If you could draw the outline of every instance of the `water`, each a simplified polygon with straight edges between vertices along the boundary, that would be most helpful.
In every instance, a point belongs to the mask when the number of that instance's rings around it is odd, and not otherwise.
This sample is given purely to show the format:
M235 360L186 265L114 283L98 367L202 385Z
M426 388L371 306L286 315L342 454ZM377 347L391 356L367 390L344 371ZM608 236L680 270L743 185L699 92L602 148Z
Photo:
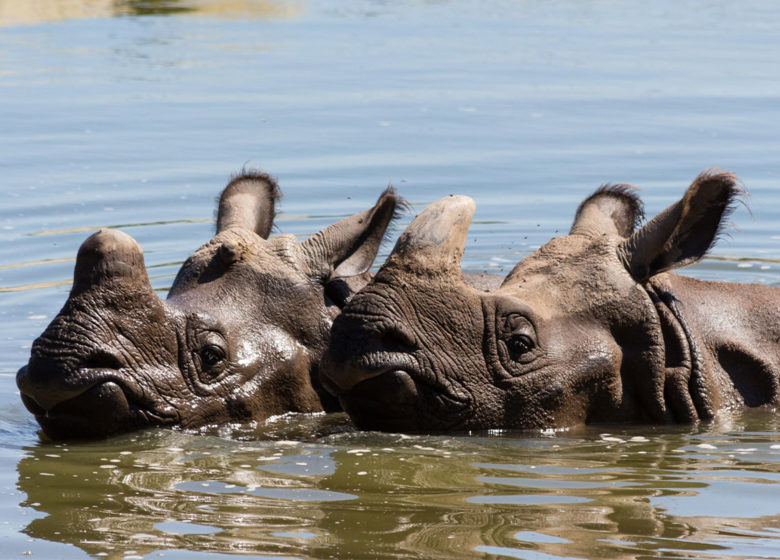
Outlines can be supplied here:
M463 267L502 272L553 235L567 231L578 202L604 181L638 184L650 216L674 200L699 171L715 165L737 172L751 194L711 256L685 273L708 279L780 285L780 7L771 2L421 1L218 1L0 0L0 157L3 173L0 219L0 540L4 557L83 558L417 558L772 558L780 556L780 442L774 413L735 413L703 426L649 428L591 427L553 434L502 433L420 438L355 432L343 416L282 417L256 430L240 427L202 435L152 430L85 445L42 442L14 387L15 370L27 360L30 345L67 298L76 249L92 229L118 226L141 242L154 287L164 296L182 260L212 235L214 197L233 171L259 165L278 177L285 194L276 230L304 236L371 204L390 181L412 204L413 211L450 192L470 194L478 203Z

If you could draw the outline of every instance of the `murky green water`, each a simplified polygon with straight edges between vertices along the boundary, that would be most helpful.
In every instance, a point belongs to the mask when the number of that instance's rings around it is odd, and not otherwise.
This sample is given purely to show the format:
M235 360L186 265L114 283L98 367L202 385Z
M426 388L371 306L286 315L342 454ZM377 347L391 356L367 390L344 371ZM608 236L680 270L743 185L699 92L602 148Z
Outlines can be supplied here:
M236 554L292 558L447 558L502 557L518 558L725 557L777 557L780 553L780 442L770 431L777 428L775 414L759 413L724 419L704 429L585 429L554 435L498 434L466 437L413 437L344 431L343 419L320 419L322 436L285 438L301 419L278 419L273 441L154 431L93 444L27 445L13 454L19 461L7 482L15 513L5 532L16 554L25 549L49 555L48 541L66 543L95 556L114 558L186 558ZM11 537L16 530L32 540Z
M554 434L484 434L420 437L355 432L343 416L283 417L263 425L197 435L155 430L94 443L54 445L40 440L15 388L14 373L27 359L31 342L59 310L67 295L76 249L89 232L101 226L121 227L142 243L153 284L163 297L183 259L212 235L213 198L233 171L260 165L277 176L285 193L277 231L304 235L370 205L389 181L417 208L450 192L470 194L479 204L463 264L469 269L501 271L570 224L577 203L603 181L639 184L651 215L672 201L698 172L714 164L739 173L752 197L731 218L738 225L691 274L701 278L780 285L780 7L772 2L427 1L144 0L0 0L0 390L0 556L11 558L259 558L774 558L780 556L780 437L774 412L727 415L710 425L675 428L593 427Z

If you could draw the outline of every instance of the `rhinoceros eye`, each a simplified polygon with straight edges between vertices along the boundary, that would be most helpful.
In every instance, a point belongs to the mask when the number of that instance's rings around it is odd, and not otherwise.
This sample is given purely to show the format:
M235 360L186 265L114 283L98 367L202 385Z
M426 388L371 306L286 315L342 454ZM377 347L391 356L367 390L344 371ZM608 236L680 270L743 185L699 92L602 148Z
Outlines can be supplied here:
M533 360L537 354L536 336L534 326L526 317L519 313L508 313L499 324L499 353L503 361L512 369L511 363L527 363Z
M201 345L195 352L196 361L198 366L198 376L201 382L206 383L212 383L218 380L226 370L228 365L227 352L225 348L223 339L215 333L208 333L201 341Z
M507 341L506 339L506 345L511 357L516 360L521 359L523 355L529 353L534 349L534 345L533 341L529 336L521 334L512 335Z
M200 356L201 354L201 364L204 370L212 370L218 367L224 361L225 357L223 349L215 345L208 345L201 349Z

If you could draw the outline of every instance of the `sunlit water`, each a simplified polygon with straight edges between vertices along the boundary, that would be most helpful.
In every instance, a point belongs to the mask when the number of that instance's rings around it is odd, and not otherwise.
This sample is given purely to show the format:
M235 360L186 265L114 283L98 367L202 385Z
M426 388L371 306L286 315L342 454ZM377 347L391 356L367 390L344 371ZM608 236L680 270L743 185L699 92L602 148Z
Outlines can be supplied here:
M628 182L640 186L650 216L675 200L698 171L716 165L737 172L751 195L710 257L687 272L702 279L780 284L780 6L769 2L395 2L215 1L0 0L0 350L0 545L3 557L212 558L521 558L772 558L780 556L780 441L775 414L764 411L722 417L713 424L675 428L592 427L554 434L505 433L420 437L355 432L343 416L281 417L259 427L236 427L205 434L150 431L91 444L42 443L14 385L15 370L27 360L31 342L55 315L67 296L76 249L90 231L102 226L120 227L142 243L153 284L163 297L183 259L213 234L213 199L233 171L259 165L277 176L285 193L277 231L304 236L369 205L390 182L418 209L447 193L470 194L478 205L464 261L465 269L505 272L522 256L569 226L577 203L602 182Z

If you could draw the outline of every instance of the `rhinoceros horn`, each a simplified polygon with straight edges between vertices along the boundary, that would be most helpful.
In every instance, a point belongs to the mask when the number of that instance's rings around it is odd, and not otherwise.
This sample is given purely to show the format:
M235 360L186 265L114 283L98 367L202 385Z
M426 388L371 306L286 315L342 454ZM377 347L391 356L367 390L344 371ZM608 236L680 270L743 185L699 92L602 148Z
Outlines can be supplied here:
M465 247L468 230L475 208L474 200L466 196L451 196L439 200L430 205L417 216L400 237L390 257L386 266L397 264L404 266L412 266L422 271L434 272L438 274L460 274L460 264Z
M76 260L71 297L90 289L112 285L144 289L152 293L152 289L145 267L142 249L131 236L118 230L108 229L101 229L86 239L79 249Z

